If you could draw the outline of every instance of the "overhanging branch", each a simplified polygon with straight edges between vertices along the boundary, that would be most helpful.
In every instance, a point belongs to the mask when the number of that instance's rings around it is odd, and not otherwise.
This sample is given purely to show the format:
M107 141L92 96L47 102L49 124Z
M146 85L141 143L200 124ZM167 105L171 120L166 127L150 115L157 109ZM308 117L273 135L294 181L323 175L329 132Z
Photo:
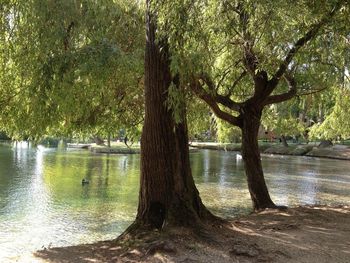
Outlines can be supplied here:
M302 92L301 92L295 95L299 96L303 96L315 94L320 92L329 88L330 87L322 87L324 88L315 89Z
M342 6L346 0L339 0L335 5L333 9L328 13L317 23L311 26L311 28L307 31L305 35L297 40L291 49L290 49L285 58L280 65L278 69L269 82L269 88L271 93L277 85L280 79L286 71L289 65L294 57L300 49L304 46L311 40L315 38L320 29L325 25L330 22L336 13Z
M220 109L220 108L214 98L207 92L203 88L198 80L193 82L191 85L191 90L201 99L207 103L217 117L235 126L236 126L240 127L240 123L239 118L232 115Z
M288 83L289 88L288 92L276 95L271 95L264 101L264 105L272 104L274 103L278 103L292 99L297 93L297 86L295 81L291 76L287 75L285 75L286 82Z
M202 87L202 93L204 92L209 96L216 102L214 103L219 103L224 106L234 111L239 112L240 106L240 104L230 99L229 95L227 96L225 96L218 94L216 90L217 90L216 86L212 79L208 75L203 73L204 74L201 74L200 78L208 87L210 91L210 93L206 92Z

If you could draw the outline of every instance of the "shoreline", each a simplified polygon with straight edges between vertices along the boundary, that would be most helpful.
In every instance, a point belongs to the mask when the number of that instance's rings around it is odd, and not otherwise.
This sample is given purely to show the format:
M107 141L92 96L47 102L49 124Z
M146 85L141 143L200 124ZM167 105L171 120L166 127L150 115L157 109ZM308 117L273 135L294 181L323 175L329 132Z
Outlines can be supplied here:
M20 258L13 262L114 262L212 262L218 263L241 262L245 263L252 262L265 262L290 263L294 262L323 263L334 262L343 263L347 262L350 254L350 206L298 206L282 211L271 209L231 219L222 224L208 225L200 232L195 232L182 228L177 228L159 232L155 231L142 233L133 239L118 239L74 246L50 248L34 252L29 261L28 258Z
M296 145L291 145L287 147L280 145L267 144L265 145L260 145L260 152L263 154L270 154L290 156L302 156L320 158L324 158L340 160L350 160L350 147L343 145L336 145L328 147L318 147L315 145L304 144ZM191 143L191 147L194 147L198 149L203 149L223 151L231 151L240 152L240 145L238 144L203 143L202 143Z
M260 154L290 156L302 156L318 158L323 158L339 160L350 160L350 146L337 144L329 147L319 147L314 144L292 144L287 147L280 144L267 143L259 144ZM67 149L77 149L88 150L93 153L100 154L141 154L140 145L136 145L129 148L125 147L125 145L121 143L114 143L110 148L106 146L100 146L93 144L86 144L72 143L67 145ZM190 152L195 152L201 149L204 149L220 151L230 151L239 152L241 151L241 147L239 143L232 144L232 143L199 142L198 142L192 142L189 144ZM7 140L6 142L0 142L3 145L10 146Z

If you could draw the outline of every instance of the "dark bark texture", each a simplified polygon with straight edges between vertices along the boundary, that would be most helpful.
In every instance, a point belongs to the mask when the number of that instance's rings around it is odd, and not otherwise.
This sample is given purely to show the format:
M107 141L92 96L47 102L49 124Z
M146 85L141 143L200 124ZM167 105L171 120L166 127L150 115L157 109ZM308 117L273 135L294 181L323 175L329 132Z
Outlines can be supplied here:
M286 137L283 135L281 135L281 141L284 147L288 147L288 145Z
M245 108L243 116L242 135L242 156L244 163L245 170L247 178L248 186L251 197L253 204L254 210L260 210L266 208L272 208L276 207L272 201L269 194L265 181L261 162L261 158L259 149L258 144L258 134L260 123L262 111L252 106Z
M161 228L167 225L175 225L188 226L197 224L204 219L212 216L202 203L192 177L190 168L187 131L185 117L182 123L176 124L173 119L172 111L167 109L166 102L168 89L172 81L170 70L170 61L166 41L155 40L156 24L150 11L147 0L146 37L145 70L145 118L141 141L141 176L138 213L135 223L150 228Z

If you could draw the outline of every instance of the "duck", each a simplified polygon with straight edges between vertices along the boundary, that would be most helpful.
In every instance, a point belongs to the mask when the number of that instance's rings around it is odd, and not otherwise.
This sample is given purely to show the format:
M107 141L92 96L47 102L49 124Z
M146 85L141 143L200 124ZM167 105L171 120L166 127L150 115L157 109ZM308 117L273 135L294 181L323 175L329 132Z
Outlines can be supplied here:
M88 180L84 178L83 180L82 178L82 185L84 185L89 184L89 180Z

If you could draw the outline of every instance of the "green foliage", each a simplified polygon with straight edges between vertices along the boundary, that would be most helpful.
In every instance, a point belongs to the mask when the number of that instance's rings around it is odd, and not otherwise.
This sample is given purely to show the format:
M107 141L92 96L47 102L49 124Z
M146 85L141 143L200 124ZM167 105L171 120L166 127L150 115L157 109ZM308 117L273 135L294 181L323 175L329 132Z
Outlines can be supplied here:
M182 121L183 117L183 113L185 109L186 102L185 93L176 85L172 82L168 89L168 94L166 103L167 105L168 110L172 111L175 122L178 123Z
M237 142L240 140L241 136L241 132L239 128L235 126L233 126L222 120L217 118L216 120L217 134L217 138L218 142L224 143L228 143Z
M277 105L273 105L269 107L264 109L262 120L262 124L266 130L273 131L277 135L283 135L288 136L299 135L304 133L306 127L302 123L297 115L297 110L292 108L295 108L295 101L291 101L283 103Z
M320 1L316 2L304 1L225 1L161 1L154 7L158 12L160 32L160 37L166 36L172 49L172 66L173 72L180 72L182 76L191 76L191 73L203 71L217 75L219 79L229 67L230 71L226 76L224 86L231 84L233 79L238 76L241 70L241 63L242 51L240 46L242 39L242 25L236 8L240 3L249 15L248 29L250 36L254 41L254 51L259 55L259 68L268 70L269 75L273 73L285 55L290 45L303 35L306 30L332 8L336 1ZM314 42L301 51L295 62L305 69L300 69L300 74L308 69L309 73L311 69L319 73L314 76L326 81L330 75L328 73L329 66L318 63L323 58L329 58L333 49L342 50L341 46L347 41L341 40L342 34L347 32L343 25L349 19L345 17L349 12L348 8L343 8L341 15L337 16L337 20L328 27L332 30L336 26L337 34L322 31ZM342 52L337 52L337 57L331 56L332 62L337 62L336 57L342 58ZM249 91L236 91L242 95L249 95ZM327 68L327 71L322 70L322 67ZM307 64L303 63L313 61Z
M61 1L51 1L32 0L28 1L6 1L0 10L1 14L0 71L0 103L3 109L0 115L1 128L14 138L22 139L27 134L34 139L47 135L63 135L67 136L111 132L122 126L127 126L131 123L139 123L142 118L142 104L143 50L144 46L143 27L143 13L136 1L114 1L110 0L92 1L77 0Z
M322 25L316 35L299 50L288 65L287 71L296 81L299 95L309 95L336 85L343 81L344 69L348 66L349 48L348 50L349 34L347 26L350 22L350 7L346 1L306 1L302 0L294 1L263 1L238 0L232 1L213 1L174 0L153 2L153 9L157 12L158 32L159 39L167 39L171 53L171 69L174 74L181 76L180 82L183 87L190 87L194 80L205 73L212 82L212 86L202 82L204 91L214 97L217 93L238 103L245 102L255 94L254 79L253 75L260 71L266 72L269 79L276 73L294 44L303 37L306 33L323 19L327 20L326 25ZM319 117L319 111L326 112L332 104L331 100L317 95L310 95L307 99L313 101L307 111L313 117ZM303 129L293 118L298 117L292 114L288 121L281 121L276 123L274 129L279 127L283 130L292 129L293 134ZM283 77L271 95L286 93L290 88ZM250 53L256 67L253 72L249 72L247 65ZM334 16L328 21L329 14L339 2L342 6ZM321 109L315 105L317 100L321 101L327 105ZM230 112L228 108L222 107L226 112Z
M327 116L324 122L314 125L310 130L310 137L316 139L334 139L340 136L345 139L350 137L350 118L349 120L350 112L350 93L349 89L340 89L336 97L336 101L331 113Z
M194 139L204 139L202 135L209 131L212 127L212 115L211 113L205 104L205 103L195 98L192 98L189 102L187 108L187 118L189 138Z
M125 128L128 134L139 136L143 113L143 66L144 32L143 8L139 1L111 0L90 1L84 0L9 0L1 2L0 10L0 128L12 137L19 139L29 137L34 139L47 135L85 137L98 134L102 136L115 135L120 128ZM167 0L150 2L157 15L157 40L167 40L171 55L171 70L174 76L180 76L179 82L169 88L167 106L172 109L176 122L183 117L185 101L189 101L189 125L191 137L209 128L212 123L204 106L194 101L187 89L198 75L207 74L215 86L203 85L205 91L212 95L219 94L239 103L249 99L254 93L254 81L246 69L243 51L249 44L257 59L256 71L265 70L270 78L276 71L293 44L332 9L337 1L313 1L257 0L233 1ZM314 39L301 49L290 64L288 69L297 82L299 95L312 94L293 103L291 112L281 106L272 111L266 110L264 124L279 132L297 133L303 130L295 120L301 112L314 120L321 119L328 114L334 105L333 92L326 92L319 95L313 92L338 85L345 80L345 70L349 68L349 39L350 9L348 4L344 4L332 21L320 30ZM285 93L289 88L283 78L273 94ZM236 134L220 127L220 140L226 140ZM221 109L233 113L221 105Z

